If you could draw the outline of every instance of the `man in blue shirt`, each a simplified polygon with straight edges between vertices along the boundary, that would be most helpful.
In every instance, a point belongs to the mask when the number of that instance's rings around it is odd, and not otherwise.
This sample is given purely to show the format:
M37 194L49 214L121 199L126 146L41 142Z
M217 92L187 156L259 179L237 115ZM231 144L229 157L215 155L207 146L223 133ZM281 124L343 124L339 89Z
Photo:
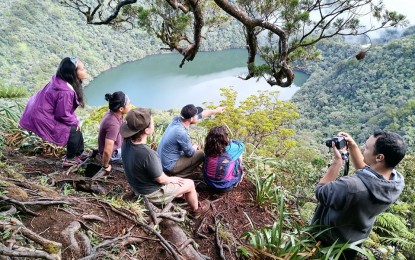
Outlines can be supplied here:
M189 132L190 125L195 124L201 119L223 112L224 107L218 107L214 109L203 110L201 107L195 107L192 103L183 107L181 110L180 116L176 116L169 125L166 130L159 143L157 151L161 159L163 170L166 174L182 177L192 177L194 169L200 165L204 160L204 152L198 144L192 144Z

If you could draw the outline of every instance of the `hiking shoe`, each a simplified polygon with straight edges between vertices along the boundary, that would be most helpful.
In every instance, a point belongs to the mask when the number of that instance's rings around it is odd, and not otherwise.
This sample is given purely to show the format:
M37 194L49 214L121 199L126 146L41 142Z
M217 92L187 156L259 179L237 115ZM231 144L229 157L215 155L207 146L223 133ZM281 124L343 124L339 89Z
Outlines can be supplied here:
M83 162L77 157L75 157L71 159L64 158L62 165L62 167L69 167L80 164L81 163Z
M197 219L206 214L209 210L211 206L211 204L209 200L202 200L204 201L199 201L198 204L199 206L197 210L192 212L190 215L193 217L191 218Z
M90 157L90 154L86 152L84 152L80 155L76 156L79 160L83 161Z

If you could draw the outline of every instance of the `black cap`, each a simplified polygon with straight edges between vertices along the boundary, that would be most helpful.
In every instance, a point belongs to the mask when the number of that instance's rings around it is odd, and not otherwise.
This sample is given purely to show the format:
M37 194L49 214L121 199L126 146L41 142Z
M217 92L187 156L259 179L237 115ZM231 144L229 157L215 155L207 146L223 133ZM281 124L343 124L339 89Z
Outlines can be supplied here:
M196 107L192 104L190 104L183 107L180 114L182 119L189 119L202 112L203 110L204 109L200 107Z

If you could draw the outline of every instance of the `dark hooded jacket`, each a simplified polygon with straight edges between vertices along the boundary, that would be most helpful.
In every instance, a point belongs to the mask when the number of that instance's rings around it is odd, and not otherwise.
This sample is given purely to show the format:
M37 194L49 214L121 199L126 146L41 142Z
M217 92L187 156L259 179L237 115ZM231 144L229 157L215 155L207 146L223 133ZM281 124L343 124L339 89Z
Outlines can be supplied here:
M370 233L377 216L386 210L396 201L403 190L404 186L404 177L394 169L390 180L383 179L383 176L368 167L357 171L354 175L342 177L335 181L324 184L318 184L316 190L316 196L319 203L313 218L312 223L318 225L322 225L321 228L330 228L326 234L329 240L334 241L338 238L340 242L354 242L368 237Z

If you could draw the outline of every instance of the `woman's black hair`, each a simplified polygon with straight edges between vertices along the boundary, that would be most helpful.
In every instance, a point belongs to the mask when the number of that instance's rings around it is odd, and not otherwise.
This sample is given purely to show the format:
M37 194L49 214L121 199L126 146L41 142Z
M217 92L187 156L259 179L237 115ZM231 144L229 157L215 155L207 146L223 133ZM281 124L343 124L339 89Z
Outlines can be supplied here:
M110 111L117 112L119 109L120 108L126 105L126 96L122 91L118 91L111 94L109 93L105 94L105 100L108 101Z
M82 86L82 80L79 79L77 75L77 67L70 57L65 57L61 62L59 66L56 74L62 79L68 83L73 87L78 99L80 106L83 107L85 106L84 99L84 94ZM77 62L80 62L75 58L71 58L73 59Z

